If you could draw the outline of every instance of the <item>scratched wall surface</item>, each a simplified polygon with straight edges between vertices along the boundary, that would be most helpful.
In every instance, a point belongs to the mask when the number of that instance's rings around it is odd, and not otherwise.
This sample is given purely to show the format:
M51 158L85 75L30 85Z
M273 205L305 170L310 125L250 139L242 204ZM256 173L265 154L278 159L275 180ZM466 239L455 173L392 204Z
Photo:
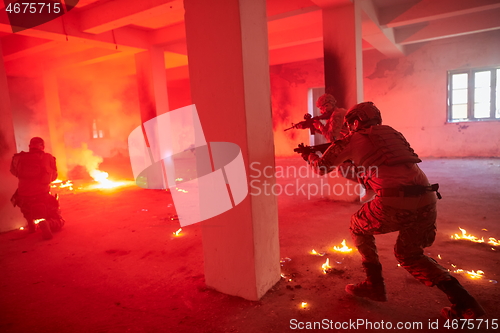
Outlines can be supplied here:
M447 123L447 70L496 66L500 65L500 30L491 32L454 38L447 41L432 42L415 49L405 57L397 59L385 59L374 51L364 52L364 74L365 99L371 99L377 104L383 113L384 122L400 130L408 139L417 153L422 156L451 157L477 156L482 157L500 157L500 121Z
M309 131L301 129L284 130L292 126L292 123L297 123L304 120L304 114L308 113L308 91L312 88L324 86L323 69L323 59L318 59L282 65L271 66L270 71L272 102L273 125L276 156L280 157L296 155L292 150L300 143L304 143L309 144Z
M431 42L412 49L405 57L389 59L374 50L364 52L364 100L371 100L381 109L384 123L394 127L403 133L417 153L423 157L463 157L467 156L490 157L500 157L500 121L457 123L447 123L447 71L462 68L472 68L500 65L500 30L485 33L454 38L443 42ZM323 72L322 59L314 60L271 67L271 75L276 152L278 156L293 156L293 147L308 139L304 130L293 130L283 133L284 126L302 119L307 103L307 92L309 88L323 86Z

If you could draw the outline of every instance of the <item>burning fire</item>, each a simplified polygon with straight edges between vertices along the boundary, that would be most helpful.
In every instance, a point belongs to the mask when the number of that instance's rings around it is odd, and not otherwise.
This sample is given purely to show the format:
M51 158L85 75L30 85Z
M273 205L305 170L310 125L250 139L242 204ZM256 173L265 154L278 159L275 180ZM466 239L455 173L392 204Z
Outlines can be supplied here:
M456 273L460 273L467 274L469 278L474 279L480 279L484 277L484 272L481 270L473 271L475 270L470 271L466 271L462 269L458 269L452 272Z
M333 249L333 250L338 252L349 253L353 251L353 249L348 247L346 244L346 240L344 239L341 244L343 246L341 247L334 246Z
M301 304L301 308L303 308L303 309L307 307L307 302L302 302Z
M34 220L34 224L38 224L42 221L46 221L45 220L43 217L42 219L38 219Z
M289 283L290 282L293 280L291 278L287 278L287 276L285 274L281 273L281 277L284 279L287 279Z
M456 269L453 272L453 273L466 274L469 278L474 279L480 279L484 277L484 271L480 270L474 271L475 270L467 271L463 269L457 268L457 266L453 264L450 265L454 268Z
M174 236L178 237L179 235L180 237L180 233L182 230L182 228L180 228L175 232L173 232Z
M460 228L462 234L461 235L457 234L452 235L450 239L461 240L459 239L468 240L477 243L485 243L485 241L483 237L480 239L475 236L469 234L468 235L466 230L459 227L459 230ZM495 246L500 246L500 241L492 237L491 236L488 240L487 244L489 244Z
M73 183L69 180L63 181L59 179L57 179L51 183L51 187L54 188L60 188L60 189L64 188L68 188L69 190L73 190Z
M327 258L325 263L322 266L323 273L326 274L331 270L331 266L329 264L329 258Z
M489 244L495 246L500 246L500 241L492 237L490 237L488 243Z
M484 238L479 239L476 237L472 235L467 235L467 231L466 230L459 227L462 233L462 235L455 234L451 236L451 238L456 240L463 239L478 243L484 243Z
M106 172L102 171L95 169L97 170L91 170L89 173L92 178L99 184L96 185L92 187L97 188L101 188L108 189L124 185L126 183L122 182L115 182L108 179L109 174Z
M324 256L326 253L323 252L319 253L316 251L314 250L316 249L312 249L312 252L311 250L310 254L320 256Z

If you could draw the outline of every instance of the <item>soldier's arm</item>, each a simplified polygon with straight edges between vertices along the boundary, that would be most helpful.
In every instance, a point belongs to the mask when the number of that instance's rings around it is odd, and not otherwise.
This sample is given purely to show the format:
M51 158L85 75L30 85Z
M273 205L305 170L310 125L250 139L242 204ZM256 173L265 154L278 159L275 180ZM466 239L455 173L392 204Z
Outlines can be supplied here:
M50 179L51 179L50 181L52 182L57 179L58 175L56 163L56 158L52 156L49 157L51 157L50 162L50 168L51 172Z
M19 158L16 153L16 155L14 155L11 162L10 171L15 177L18 177L18 170Z
M315 154L310 154L308 158L308 162L312 168L314 172L320 175L323 175L332 171L339 165L346 160L349 152L348 146L350 141L350 135L340 140L335 141L324 153L321 158Z

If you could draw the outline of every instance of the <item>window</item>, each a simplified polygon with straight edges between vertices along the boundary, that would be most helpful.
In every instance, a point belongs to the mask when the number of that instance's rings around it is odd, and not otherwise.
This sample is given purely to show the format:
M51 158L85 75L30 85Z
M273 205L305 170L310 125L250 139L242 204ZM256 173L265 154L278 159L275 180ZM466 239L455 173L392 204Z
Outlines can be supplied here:
M104 136L104 130L103 130L101 122L96 119L93 119L92 124L92 136L94 139L103 138Z
M491 120L500 120L500 66L493 68L489 68L448 71L448 122L476 121Z

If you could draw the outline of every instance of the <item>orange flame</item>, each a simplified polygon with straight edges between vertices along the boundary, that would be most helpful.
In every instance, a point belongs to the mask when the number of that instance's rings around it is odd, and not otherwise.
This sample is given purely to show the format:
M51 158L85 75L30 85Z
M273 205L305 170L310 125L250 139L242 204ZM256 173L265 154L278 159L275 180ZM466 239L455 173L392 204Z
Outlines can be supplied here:
M475 270L469 271L467 271L462 269L458 269L452 272L457 273L459 273L466 274L469 278L474 279L480 279L484 277L484 272L481 270L473 271Z
M71 180L61 181L63 180L57 179L51 183L51 187L54 188L60 188L60 189L64 188L68 188L69 190L73 190L73 184Z
M307 307L307 302L302 302L301 304L301 308L303 308L303 309Z
M89 173L90 175L98 184L91 186L91 188L108 189L109 189L125 185L125 182L115 182L108 179L109 174L106 172L95 169L96 170L91 170Z
M468 235L466 230L459 227L459 230L460 228L462 234L461 235L457 234L452 235L450 239L461 240L459 239L468 240L477 243L486 243L495 246L500 246L500 241L495 238L491 237L490 236L487 242L482 238L480 239L475 236L469 234Z
M179 235L180 237L180 233L182 230L182 228L180 228L175 232L173 232L174 236L178 237Z
M492 237L490 237L488 243L489 244L495 246L500 246L500 241Z
M319 253L314 249L311 249L313 250L310 252L310 254L319 256L323 256L327 253L323 252Z
M467 235L467 231L466 230L459 227L459 228L461 231L462 235L455 234L451 236L451 239L459 240L460 239L468 240L473 242L480 243L484 243L484 238L482 238L480 239L472 235Z
M331 267L329 264L329 258L327 258L325 263L322 265L322 269L324 274L328 273L330 271Z
M343 246L341 247L334 246L333 249L333 250L338 252L349 253L353 251L353 249L348 247L346 244L346 240L344 239L341 244Z

